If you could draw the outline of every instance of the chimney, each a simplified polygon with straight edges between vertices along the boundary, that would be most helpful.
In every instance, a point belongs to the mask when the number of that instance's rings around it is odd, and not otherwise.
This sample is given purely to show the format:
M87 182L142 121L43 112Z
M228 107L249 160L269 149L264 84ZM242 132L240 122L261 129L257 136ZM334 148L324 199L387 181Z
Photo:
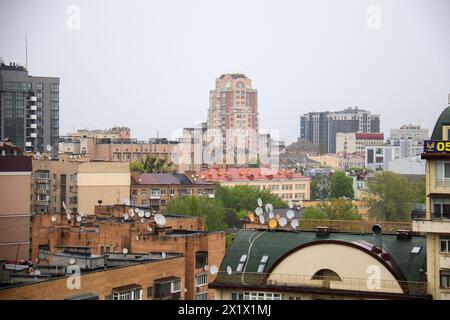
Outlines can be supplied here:
M374 248L378 249L378 250L382 251L382 229L380 225L378 224L376 224L372 226L373 238L373 244Z

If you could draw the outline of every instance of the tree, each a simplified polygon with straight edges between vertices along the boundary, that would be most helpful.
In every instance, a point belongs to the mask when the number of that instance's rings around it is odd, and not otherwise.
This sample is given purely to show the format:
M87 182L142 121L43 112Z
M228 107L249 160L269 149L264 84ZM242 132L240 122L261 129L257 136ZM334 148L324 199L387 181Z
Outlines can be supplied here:
M148 173L166 173L172 170L173 163L166 158L159 158L152 155L148 155L143 162L138 161L134 161L130 163L130 171L136 171Z
M330 196L331 188L330 179L327 177L320 177L312 180L310 184L311 192L311 198L314 200L319 200L328 199Z
M328 217L320 208L314 207L309 207L304 210L303 219L312 220L327 220L328 218Z
M181 197L176 198L168 202L164 213L171 214L178 214L196 216L204 217L206 222L206 230L223 230L227 227L224 221L224 209L220 200L216 199L211 199L207 197L186 195Z
M352 200L336 199L331 200L323 202L318 206L324 213L328 218L330 220L362 220L361 214L359 215L355 206L353 205Z
M407 221L411 220L411 212L417 195L417 191L412 184L407 179L396 173L387 171L383 171L375 174L375 181L369 184L369 192L370 196L368 197L369 209L369 217L389 221Z
M345 197L350 199L354 199L353 179L347 176L344 171L336 171L331 175L330 182L330 197L334 199Z
M248 211L252 211L258 206L257 201L260 197L264 204L271 203L274 208L287 208L287 204L276 195L271 193L270 190L259 190L254 187L245 185L241 185L230 187L224 187L217 184L215 188L215 198L220 200L223 204L224 208L231 208L237 211L241 211L244 210Z
M133 171L144 172L144 164L142 162L138 161L134 161L130 163L129 168L130 166L130 171Z
M224 217L223 219L226 225L230 228L240 228L242 227L242 223L237 212L233 209L232 208L228 208L224 210Z
M425 181L425 177L424 177L420 180L418 181L413 183L413 187L415 192L415 198L414 202L417 203L425 204L426 196L426 190Z

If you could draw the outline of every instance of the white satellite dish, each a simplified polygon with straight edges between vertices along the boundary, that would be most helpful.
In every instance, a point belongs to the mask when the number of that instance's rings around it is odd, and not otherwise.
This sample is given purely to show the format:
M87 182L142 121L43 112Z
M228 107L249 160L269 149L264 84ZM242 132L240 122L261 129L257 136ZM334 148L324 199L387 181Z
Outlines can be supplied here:
M84 217L84 214L80 212L79 215L80 217Z
M255 210L255 214L259 216L261 216L263 213L263 209L261 207L257 207Z
M64 201L63 200L62 205L64 209L65 211L66 209L66 205Z
M260 215L259 218L260 224L264 224L265 223L265 219L263 215Z
M204 267L203 268L205 272L206 270L206 273L209 269L209 265L204 265Z
M217 274L218 272L218 267L214 265L213 265L209 268L209 272L213 275Z
M40 152L36 152L35 157L36 160L39 160L41 156Z
M293 208L293 204L292 200L289 200L288 204L289 208L293 209L291 208Z
M139 213L140 209L138 208L136 208L134 209L135 213Z
M281 227L283 227L287 225L287 219L283 217L279 219L278 222Z
M140 210L138 212L138 216L141 218L143 218L145 215L144 211Z
M47 144L46 147L47 152L51 152L52 150L52 146L49 144Z
M268 215L269 219L273 219L275 216L274 212L272 210L271 213L270 211Z
M257 205L261 207L263 203L261 198L258 198L257 203L259 204Z
M66 216L67 220L71 220L72 218L73 217L69 214L67 215Z
M74 258L70 258L69 260L69 264L73 265L74 263L75 265L75 259Z
M146 218L150 218L151 215L149 211L146 211L144 214Z
M56 216L52 216L51 219L52 222L56 222L57 219Z
M70 209L67 209L66 212L67 215L70 215L72 213Z
M166 221L166 219L163 215L159 214L156 214L154 217L155 222L156 224L161 226L165 225Z
M145 221L144 217L143 219L142 217L140 221L142 222L140 223L142 223L146 222Z
M267 203L265 206L266 213L267 212L273 212L273 205L271 203Z
M226 268L227 272L227 274L230 275L232 274L232 270L231 266L227 266L227 270Z
M125 256L128 252L128 249L127 248L123 248L122 252Z
M295 229L299 226L299 221L296 219L295 219L291 221L291 227Z
M163 252L161 254L162 259L165 259L167 255L165 254L167 253Z
M147 231L152 232L153 229L151 227L147 227Z
M129 216L126 212L123 217L124 217L124 220L128 220L129 218Z
M81 222L82 221L82 217L81 216L77 216L76 220L78 221L76 222Z
M286 214L286 217L289 219L293 219L295 214L294 215L294 211L292 210L288 210Z
M128 211L128 213L130 216L134 216L134 211L131 207Z

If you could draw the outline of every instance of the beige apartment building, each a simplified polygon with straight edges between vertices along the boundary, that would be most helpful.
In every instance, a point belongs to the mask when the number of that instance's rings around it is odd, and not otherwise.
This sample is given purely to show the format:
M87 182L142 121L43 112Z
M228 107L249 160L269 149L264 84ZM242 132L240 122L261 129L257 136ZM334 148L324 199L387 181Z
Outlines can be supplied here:
M196 176L200 179L205 181L218 182L223 186L230 187L238 185L249 185L261 190L269 190L274 194L278 195L281 199L287 201L291 200L293 203L298 204L302 201L310 199L310 178L301 175L297 173L285 170L281 170L264 168L228 168L224 169L218 168L211 169L199 172Z
M129 200L130 188L130 176L129 165L127 162L97 161L89 161L62 157L58 160L33 160L32 195L32 202L31 207L33 213L50 212L64 212L64 206L74 212L80 212L84 214L94 214L94 206L100 203L107 205L119 204Z
M364 156L365 154L366 146L384 146L384 133L366 133L354 132L346 133L338 132L336 135L336 154L355 154Z
M413 220L413 230L426 234L427 240L427 275L428 289L434 299L446 300L450 300L450 100L449 105L441 114L434 128L430 141L425 141L424 146L424 152L421 157L426 160L426 215L424 219L417 219Z
M24 156L0 156L0 259L11 260L28 260L30 252L30 193L31 171L31 158ZM0 151L4 151L1 147Z

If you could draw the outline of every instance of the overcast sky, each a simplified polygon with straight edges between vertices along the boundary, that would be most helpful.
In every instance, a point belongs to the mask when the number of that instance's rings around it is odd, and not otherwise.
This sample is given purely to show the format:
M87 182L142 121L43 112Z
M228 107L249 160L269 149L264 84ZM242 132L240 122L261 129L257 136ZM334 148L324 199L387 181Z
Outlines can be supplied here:
M309 111L336 110L351 106L358 106L380 114L382 128L385 132L404 123L418 123L430 129L447 102L450 91L450 0L398 0L394 1L334 0L325 1L199 0L122 1L0 0L0 55L7 62L25 63L25 33L28 37L30 75L60 76L60 133L64 134L78 128L106 128L116 125L130 126L134 137L145 139L155 136L171 136L174 130L206 120L210 89L214 88L215 78L226 72L242 72L249 76L258 92L261 129L280 129L280 136L289 142L297 138L299 130L299 115ZM71 4L80 9L79 20Z

